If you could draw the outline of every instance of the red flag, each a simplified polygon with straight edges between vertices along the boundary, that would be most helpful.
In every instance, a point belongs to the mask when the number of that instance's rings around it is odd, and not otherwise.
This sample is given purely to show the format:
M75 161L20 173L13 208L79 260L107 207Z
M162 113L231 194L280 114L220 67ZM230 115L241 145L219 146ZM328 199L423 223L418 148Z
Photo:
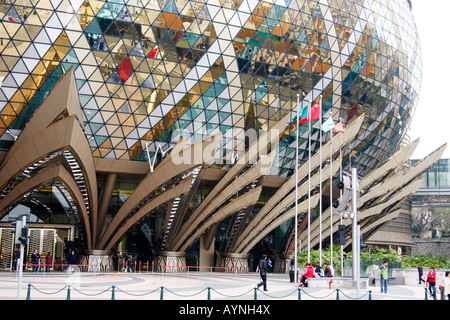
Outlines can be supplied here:
M11 22L18 22L12 17L8 17L8 21Z
M309 120L318 120L320 118L320 114L321 110L320 109L320 101L319 101L315 104L314 104L310 111L310 115Z

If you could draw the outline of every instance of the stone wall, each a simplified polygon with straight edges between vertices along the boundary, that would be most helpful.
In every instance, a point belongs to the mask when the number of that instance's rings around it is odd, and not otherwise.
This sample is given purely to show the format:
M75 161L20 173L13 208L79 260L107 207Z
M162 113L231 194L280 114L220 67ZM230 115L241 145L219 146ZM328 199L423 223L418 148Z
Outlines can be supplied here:
M426 239L413 239L414 246L411 249L411 254L431 254L434 256L445 256L450 258L450 239L446 238L440 238L434 239L428 238Z

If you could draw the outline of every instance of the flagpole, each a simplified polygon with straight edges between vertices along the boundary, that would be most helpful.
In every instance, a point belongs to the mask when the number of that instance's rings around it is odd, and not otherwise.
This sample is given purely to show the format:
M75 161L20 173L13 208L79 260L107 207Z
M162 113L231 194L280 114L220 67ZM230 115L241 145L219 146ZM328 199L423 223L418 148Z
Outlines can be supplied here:
M333 205L332 207L333 201L332 192L333 186L332 182L333 178L333 162L332 145L333 129L331 129L330 132L330 264L332 269L333 267ZM330 117L332 117L332 112L330 108Z
M308 161L308 256L308 263L310 263L310 242L311 236L310 231L310 229L311 201L310 197L311 193L311 142L311 102L308 101L308 112L307 114L309 119L308 124L309 124L308 145L309 156Z
M295 186L295 241L295 249L294 260L295 258L294 265L294 285L297 285L297 268L298 246L298 210L298 153L299 131L299 127L300 109L300 105L299 100L300 94L297 94L297 111L296 144L296 156L295 173L296 177Z
M342 141L342 132L340 132L340 143L339 148L340 166L340 172L339 177L340 175L340 181L342 181ZM343 257L343 245L341 245L341 276L345 275L344 274ZM341 212L340 223L341 225L342 223L342 214ZM340 190L340 196L342 199L342 190ZM338 119L340 120L340 123L342 123L342 119Z
M319 122L320 126L319 128L320 134L319 141L320 139L319 150L319 158L320 156L319 165L319 202L320 200L319 207L319 265L322 266L322 127L321 129L322 121L322 95L320 95L320 99L319 102L320 104L319 109L320 107L319 114Z

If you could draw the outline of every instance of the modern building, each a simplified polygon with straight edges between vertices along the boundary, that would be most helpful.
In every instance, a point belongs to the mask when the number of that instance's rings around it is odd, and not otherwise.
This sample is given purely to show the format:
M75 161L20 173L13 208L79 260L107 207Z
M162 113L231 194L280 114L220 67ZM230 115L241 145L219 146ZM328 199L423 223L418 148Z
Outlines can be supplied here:
M412 154L418 140L400 149L418 101L421 78L421 58L420 45L409 1L353 0L218 0L198 1L176 0L120 0L99 1L61 0L29 2L5 0L0 7L0 202L2 266L8 269L14 249L11 222L26 214L31 233L27 250L52 251L56 264L65 262L64 250L75 246L84 265L100 259L104 268L110 268L111 255L120 250L153 262L154 267L196 265L252 269L252 261L265 252L278 261L279 271L293 254L295 229L300 243L319 247L335 241L338 224L346 224L347 235L351 235L349 220L330 215L331 203L340 197L337 185L341 175L356 167L360 180L359 219L363 235L373 234L379 227L398 216L397 207L419 187L417 178L441 157L444 146L416 165L399 171ZM319 106L319 119L297 124L298 111ZM345 126L343 134L320 130L321 122L331 117Z

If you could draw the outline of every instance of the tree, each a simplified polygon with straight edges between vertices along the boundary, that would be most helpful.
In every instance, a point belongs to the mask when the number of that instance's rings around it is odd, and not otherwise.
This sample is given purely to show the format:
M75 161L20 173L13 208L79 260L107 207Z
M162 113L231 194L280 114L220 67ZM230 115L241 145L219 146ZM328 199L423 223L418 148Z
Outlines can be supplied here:
M412 233L414 237L421 237L425 233L431 231L434 237L448 237L450 233L450 208L436 207L431 208L429 207L425 207L423 208L419 208L412 210Z

